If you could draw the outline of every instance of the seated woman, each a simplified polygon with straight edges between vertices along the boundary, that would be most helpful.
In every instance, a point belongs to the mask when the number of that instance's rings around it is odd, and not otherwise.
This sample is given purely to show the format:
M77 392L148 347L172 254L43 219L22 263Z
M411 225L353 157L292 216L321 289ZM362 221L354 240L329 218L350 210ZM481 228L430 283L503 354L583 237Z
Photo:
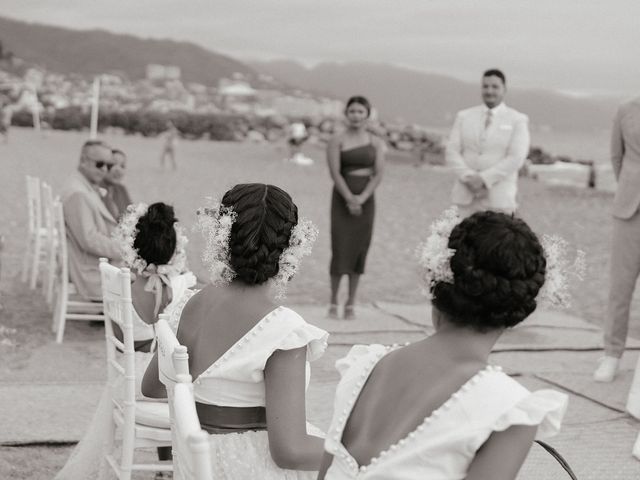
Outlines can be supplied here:
M467 479L514 480L535 438L558 432L567 404L567 395L550 390L529 391L488 361L492 348L503 332L524 320L536 307L536 296L545 282L546 260L543 248L535 235L523 220L497 212L479 212L464 220L438 239L436 228L423 255L427 284L432 294L434 335L401 348L391 349L381 345L355 346L345 358L336 362L342 377L337 389L333 417L325 445L326 452L318 479ZM451 228L457 221L454 213L449 217Z
M137 352L149 352L155 337L153 325L158 319L158 314L162 312L169 314L191 287L196 284L196 278L192 272L186 271L186 237L176 222L173 207L162 203L154 203L148 207L144 204L133 205L127 208L127 213L122 219L115 234L120 242L124 262L132 270L133 282L131 286L132 293L134 345ZM147 356L147 362L140 362L141 369L140 382L151 356ZM122 334L118 325L114 324L115 335L122 340Z
M195 276L186 270L186 238L177 224L173 208L163 203L155 203L148 207L143 204L131 205L121 220L114 235L119 241L125 263L136 275L131 287L132 292L134 345L136 352L136 390L138 400L144 400L140 390L142 376L152 356L150 352L155 335L153 325L162 311L170 312L189 288L195 284ZM111 414L111 394L109 388L105 388L91 422L84 436L76 447L65 465L55 478L62 480L81 480L97 478L109 469L103 459L104 438L108 434ZM158 448L159 460L171 459L171 447ZM122 330L114 323L114 334L122 340Z
M305 392L309 377L309 362L323 354L327 344L328 333L307 323L294 311L274 301L274 288L279 293L296 272L301 257L309 252L317 232L310 222L298 222L298 209L288 194L278 187L262 184L237 185L225 194L221 203L199 210L199 222L207 238L207 249L203 256L211 273L213 283L192 296L182 311L177 332L178 341L188 348L190 373L194 380L194 393L198 415L203 428L211 433L210 440L213 470L215 479L290 479L315 478L322 455L322 437L309 434L305 409ZM143 381L142 390L145 395L158 397L167 395L158 378L158 364L154 359L150 364Z

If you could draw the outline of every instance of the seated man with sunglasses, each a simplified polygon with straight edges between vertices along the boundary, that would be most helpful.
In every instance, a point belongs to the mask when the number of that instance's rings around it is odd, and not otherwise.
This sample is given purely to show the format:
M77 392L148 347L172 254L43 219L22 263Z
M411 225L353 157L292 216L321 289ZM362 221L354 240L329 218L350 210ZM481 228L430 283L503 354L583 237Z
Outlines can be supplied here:
M75 286L79 295L86 300L101 300L101 289L99 267L99 258L104 257L118 261L120 257L120 251L117 242L110 236L118 221L103 203L102 196L107 192L101 186L108 172L114 164L111 148L101 141L89 140L82 146L78 170L69 176L62 194L62 198L67 237L69 272L70 279Z

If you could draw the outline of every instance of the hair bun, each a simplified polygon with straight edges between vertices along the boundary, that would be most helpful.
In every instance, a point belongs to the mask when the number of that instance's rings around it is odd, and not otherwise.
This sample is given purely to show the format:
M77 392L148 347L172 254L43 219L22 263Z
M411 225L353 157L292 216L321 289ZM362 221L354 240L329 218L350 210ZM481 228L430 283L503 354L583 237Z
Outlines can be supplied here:
M171 258L176 247L177 238L175 233L174 224L178 221L176 220L173 207L160 202L149 205L145 215L141 216L136 226L138 232L134 241L134 247L145 261L159 265L166 264Z
M545 280L546 262L541 244L526 223L520 219L497 212L488 211L475 213L456 226L451 233L448 246L455 251L450 261L454 284L441 282L435 285L433 292L433 303L440 310L448 315L452 322L482 331L515 326L536 309L536 297Z
M148 228L163 230L173 225L177 220L175 217L174 210L172 206L161 203L154 203L148 207L148 210L145 216L141 217L141 221L145 223Z

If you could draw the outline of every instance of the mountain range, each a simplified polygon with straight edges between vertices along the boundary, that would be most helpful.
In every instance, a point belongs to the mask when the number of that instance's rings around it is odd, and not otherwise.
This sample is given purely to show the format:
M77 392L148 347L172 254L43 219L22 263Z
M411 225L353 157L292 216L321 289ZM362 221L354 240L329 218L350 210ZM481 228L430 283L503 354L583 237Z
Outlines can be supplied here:
M479 85L461 81L445 75L432 74L392 65L366 62L334 63L321 63L311 69L291 60L244 62L188 42L182 42L166 39L145 39L131 35L116 34L101 30L75 30L19 21L0 16L0 40L5 48L27 62L41 66L50 71L66 74L73 73L88 75L112 71L121 72L131 79L144 78L146 65L152 63L175 65L181 68L183 81L215 85L222 78L227 78L236 72L242 73L259 87L262 72L275 78L275 85L286 91L293 88L344 100L353 93L368 96L383 119L390 122L404 122L444 128L450 126L456 111L479 103ZM566 131L570 130L583 132L600 131L608 128L619 99L608 97L575 97L543 89L536 90L513 88L509 85L508 104L528 114L533 128Z
M38 65L49 71L66 74L73 73L89 75L115 71L123 73L132 80L145 78L147 64L175 65L180 67L183 81L196 82L215 86L221 78L228 78L236 72L255 77L257 73L245 64L225 55L214 52L192 43L163 39L145 39L131 35L116 34L101 30L76 30L19 21L0 16L0 40L5 48L26 62Z
M456 111L480 103L479 77L478 84L467 83L445 75L431 74L391 65L366 62L339 63L321 63L312 68L307 68L295 62L284 61L252 62L251 67L301 88L345 99L352 94L361 94L368 97L386 120L400 119L434 127L450 127ZM546 129L585 131L607 129L620 99L608 97L596 98L578 98L543 89L534 90L509 87L506 100L509 105L528 114L534 127Z

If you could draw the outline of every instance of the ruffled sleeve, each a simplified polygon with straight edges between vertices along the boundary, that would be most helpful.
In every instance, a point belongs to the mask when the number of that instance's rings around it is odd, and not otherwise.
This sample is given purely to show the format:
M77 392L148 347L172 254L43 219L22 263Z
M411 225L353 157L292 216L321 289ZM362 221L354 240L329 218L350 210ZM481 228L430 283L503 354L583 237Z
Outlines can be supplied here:
M358 381L362 378L363 373L372 368L379 359L389 351L388 347L378 344L369 345L354 345L349 351L346 356L336 361L335 366L340 374L341 378L336 388L334 399L333 415L325 441L324 447L327 452L336 455L341 448L341 441L342 433L354 401L359 393Z
M543 389L529 394L512 407L498 418L493 427L493 431L503 431L514 425L527 425L531 426L538 425L538 430L536 435L536 439L542 439L550 437L558 433L560 429L562 421L568 406L568 395L549 389Z
M277 345L274 345L273 351L278 350L290 350L302 347L307 345L307 360L311 362L321 357L327 349L329 333L313 325L304 322L293 327L285 337L281 339Z
M347 354L346 356L336 361L335 366L341 377L345 377L346 373L353 367L358 364L363 360L374 354L380 354L386 351L388 349L384 345L378 344L373 344L369 345L354 345Z
M170 278L173 299L174 298L180 298L184 293L187 289L195 286L197 282L195 275L191 271Z
M313 361L319 358L326 351L329 333L315 326L308 323L298 314L294 311L285 307L278 307L261 321L249 335L254 337L251 345L252 353L246 360L252 364L248 367L253 371L252 378L256 381L263 378L263 371L268 360L276 350L290 350L307 346L307 361Z

